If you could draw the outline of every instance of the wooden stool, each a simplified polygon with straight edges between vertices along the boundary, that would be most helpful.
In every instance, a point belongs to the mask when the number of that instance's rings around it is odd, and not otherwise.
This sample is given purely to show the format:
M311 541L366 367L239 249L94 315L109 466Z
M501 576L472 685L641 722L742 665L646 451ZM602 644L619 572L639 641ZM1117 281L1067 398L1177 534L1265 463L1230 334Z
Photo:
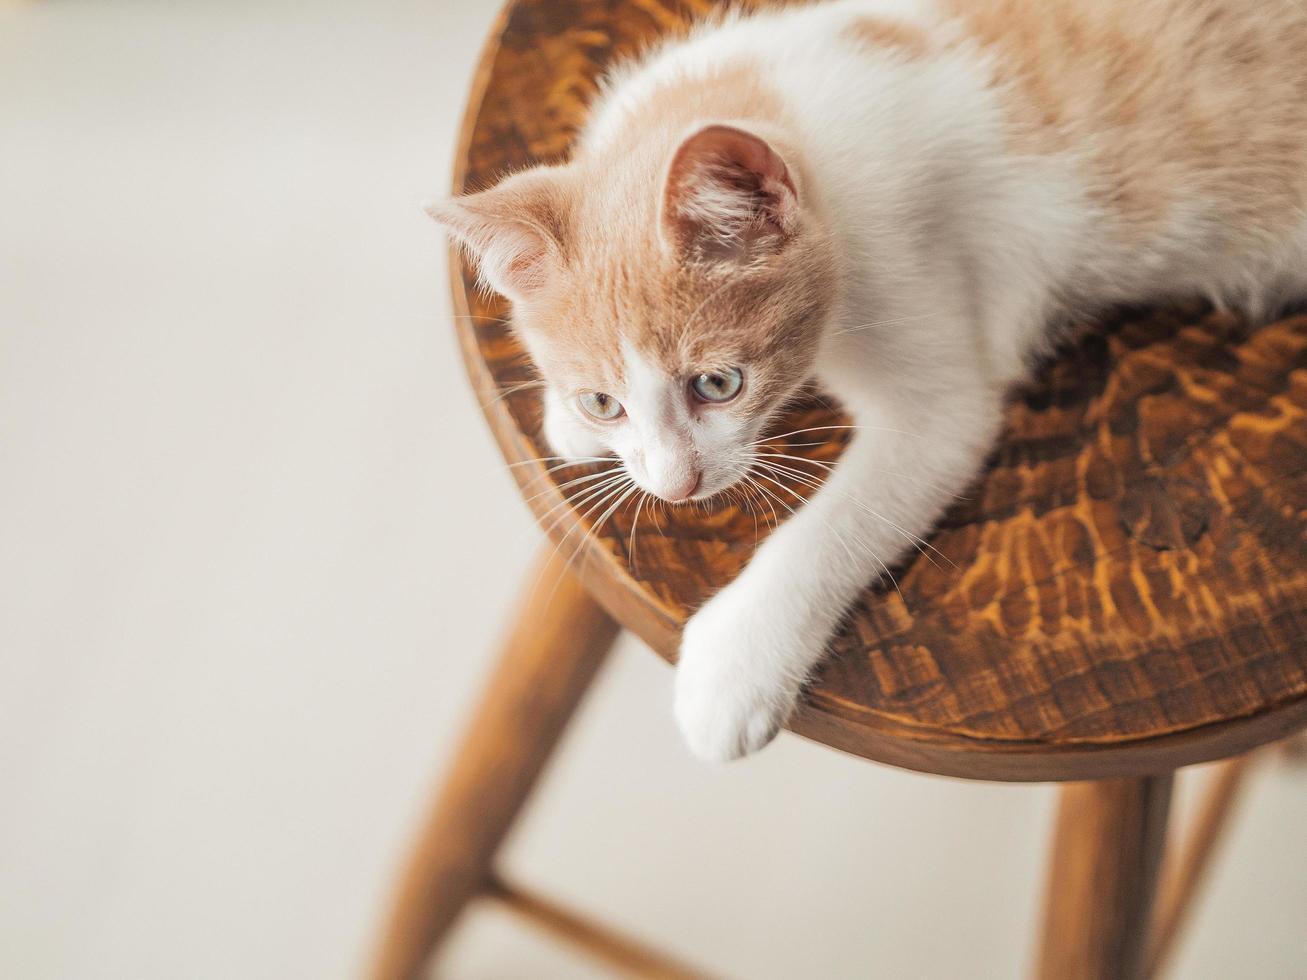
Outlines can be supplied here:
M791 724L794 732L869 759L930 773L987 780L1068 782L1057 823L1039 975L1047 980L1128 980L1157 972L1244 771L1242 759L1227 763L1187 845L1170 857L1158 916L1150 914L1163 854L1173 770L1193 763L1235 757L1307 725L1307 318L1283 320L1245 336L1228 317L1198 309L1123 313L1109 327L1089 328L1009 409L1007 432L985 473L931 540L940 558L917 557L887 585L869 587ZM474 291L472 273L451 259L456 322L467 367L501 449L555 546L527 580L528 599L402 883L371 975L377 980L413 979L471 897L491 894L639 976L698 975L495 877L492 859L621 625L672 661L683 621L705 597L736 574L778 517L733 509L660 511L632 538L630 507L612 514L596 535L567 481L585 470L548 468L531 368L504 325L505 306ZM710 8L709 0L635 0L598 3L516 0L502 12L478 68L458 151L455 191L487 184L503 171L565 156L605 64ZM795 456L832 461L841 445L819 430L778 444ZM786 429L823 426L839 419L816 402L797 413ZM797 506L805 486L783 488Z

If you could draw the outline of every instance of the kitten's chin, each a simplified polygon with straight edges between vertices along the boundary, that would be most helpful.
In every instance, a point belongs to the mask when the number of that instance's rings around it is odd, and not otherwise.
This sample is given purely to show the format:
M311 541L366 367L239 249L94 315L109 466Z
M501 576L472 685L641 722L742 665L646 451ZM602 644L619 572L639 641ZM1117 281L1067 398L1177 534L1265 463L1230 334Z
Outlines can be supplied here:
M713 500L732 488L742 483L746 474L742 471L716 478L710 481L705 478L700 487L695 493L680 503L687 504L692 503L699 504L706 503Z
M689 496L677 499L673 499L662 495L643 487L640 488L651 497L671 507L682 507L694 504L703 504L717 497L725 490L729 489L736 481L719 484L714 487L706 489L699 489Z

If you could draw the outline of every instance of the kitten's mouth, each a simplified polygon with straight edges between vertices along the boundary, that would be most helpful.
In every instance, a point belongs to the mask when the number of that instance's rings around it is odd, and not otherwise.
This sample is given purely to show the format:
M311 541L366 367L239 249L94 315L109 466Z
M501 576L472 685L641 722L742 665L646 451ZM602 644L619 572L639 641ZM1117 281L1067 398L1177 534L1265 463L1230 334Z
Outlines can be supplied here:
M702 504L718 497L745 478L746 472L715 473L711 474L701 471L688 491L674 497L655 492L651 490L646 490L651 496L673 507L678 507L694 504Z
M725 491L739 483L743 478L743 474L732 474L723 479L717 479L710 481L701 475L695 491L679 503L704 503L718 497Z

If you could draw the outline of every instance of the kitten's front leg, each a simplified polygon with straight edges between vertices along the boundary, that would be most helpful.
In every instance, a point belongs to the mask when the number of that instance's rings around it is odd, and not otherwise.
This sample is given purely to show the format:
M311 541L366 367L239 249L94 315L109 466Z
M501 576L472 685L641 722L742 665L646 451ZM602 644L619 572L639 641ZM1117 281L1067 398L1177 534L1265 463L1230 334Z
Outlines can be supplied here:
M867 417L824 486L765 542L743 573L690 618L683 633L676 679L675 718L694 754L708 761L725 761L753 752L770 742L791 713L804 681L821 658L842 616L859 594L929 531L951 499L972 479L992 442L999 419L999 398L985 392L935 406L933 425L922 418L915 436L874 427L885 416ZM762 481L778 497L786 494L779 486Z

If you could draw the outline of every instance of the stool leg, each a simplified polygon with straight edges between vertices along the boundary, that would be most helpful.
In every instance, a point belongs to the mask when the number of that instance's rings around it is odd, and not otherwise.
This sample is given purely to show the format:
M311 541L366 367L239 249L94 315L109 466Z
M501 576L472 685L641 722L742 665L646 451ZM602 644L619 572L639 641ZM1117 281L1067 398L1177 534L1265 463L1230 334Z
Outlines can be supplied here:
M1147 975L1154 978L1161 974L1196 903L1196 897L1210 868L1211 859L1228 827L1229 820L1255 761L1263 753L1252 752L1225 761L1215 772L1186 839L1181 843L1173 833L1163 861L1157 909L1150 938Z
M1043 980L1143 980L1145 950L1165 836L1173 778L1169 775L1074 784L1063 788L1055 830L1042 944L1037 975Z
M414 980L463 907L490 881L492 860L543 769L566 724L594 678L620 628L564 568L563 559L551 552L527 578L529 593L443 787L407 861L370 974L373 980Z

